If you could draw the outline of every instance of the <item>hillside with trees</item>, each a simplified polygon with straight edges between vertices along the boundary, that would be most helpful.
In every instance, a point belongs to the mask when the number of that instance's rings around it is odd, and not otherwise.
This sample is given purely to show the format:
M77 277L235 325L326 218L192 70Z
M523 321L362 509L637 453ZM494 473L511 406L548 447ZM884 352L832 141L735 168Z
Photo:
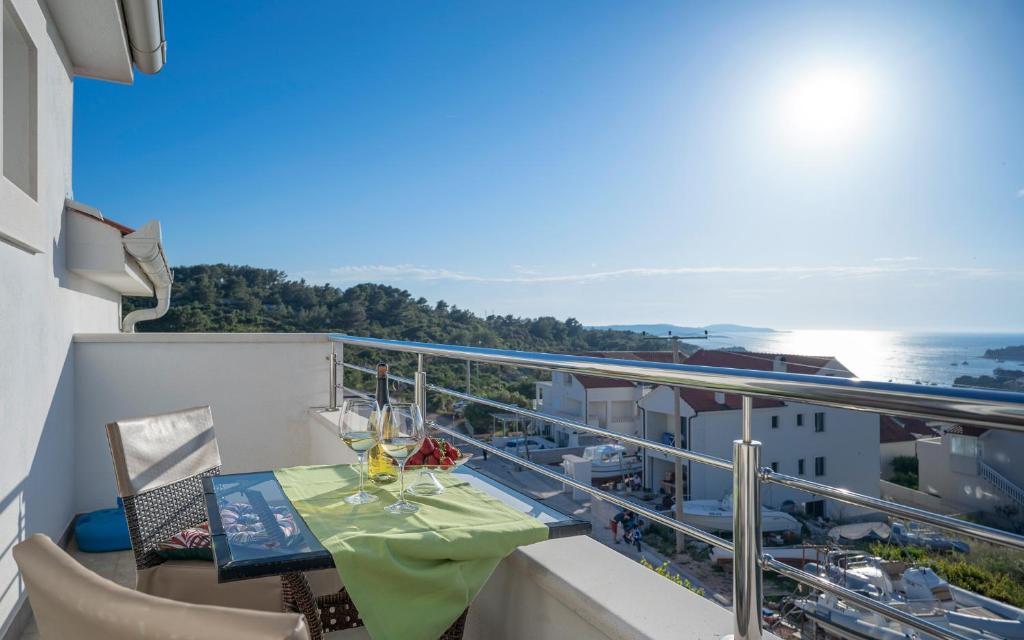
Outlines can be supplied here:
M564 353L594 350L657 350L664 346L631 331L588 329L572 317L563 321L552 317L522 318L509 315L481 317L442 300L433 304L402 289L379 284L359 284L346 289L288 279L284 271L218 264L176 267L170 311L161 319L140 324L137 330L151 332L340 332L355 335L426 342ZM525 406L533 395L537 372L493 366L473 367L473 393ZM465 363L435 359L429 369L430 382L464 390ZM368 365L384 356L398 373L411 374L412 357L346 350L346 358ZM151 299L125 299L124 312L152 305ZM431 406L446 411L451 400L431 393ZM364 378L359 386L368 390L370 381Z

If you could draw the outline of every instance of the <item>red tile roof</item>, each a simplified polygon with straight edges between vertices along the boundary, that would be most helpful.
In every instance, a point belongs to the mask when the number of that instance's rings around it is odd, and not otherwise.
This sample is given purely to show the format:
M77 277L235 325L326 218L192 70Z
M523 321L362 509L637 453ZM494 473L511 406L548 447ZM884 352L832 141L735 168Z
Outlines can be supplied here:
M695 389L681 388L679 391L681 399L697 413L713 411L736 410L741 409L741 395L724 393L723 403L716 402L715 392ZM785 406L784 402L774 399L754 397L753 402L753 408L757 409L764 408L776 408Z
M672 352L659 351L655 352L611 351L592 351L579 354L584 356L604 358L630 360L638 360L654 362L672 362ZM588 389L597 388L619 388L636 386L634 382L625 380L580 374L574 374L575 378L580 382L583 387ZM685 354L680 354L680 361L685 360Z
M880 443L890 443L915 441L917 438L894 418L891 416L884 415L880 417Z
M835 359L830 356L811 356L740 351L708 350L702 349L685 359L684 363L689 365L722 367L764 371L774 371L776 362L784 365L783 371L790 373L832 375L850 375L849 371L840 364L837 371L827 367Z
M632 381L580 374L573 374L583 387L587 389L600 388L611 388L632 387L636 385Z
M972 425L955 425L948 429L947 432L953 434L977 437L987 432L988 428Z

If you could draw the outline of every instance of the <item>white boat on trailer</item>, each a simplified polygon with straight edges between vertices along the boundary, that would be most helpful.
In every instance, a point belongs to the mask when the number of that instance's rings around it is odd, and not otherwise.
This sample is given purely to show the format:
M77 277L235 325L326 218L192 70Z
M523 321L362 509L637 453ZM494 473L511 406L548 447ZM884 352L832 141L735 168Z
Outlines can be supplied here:
M806 570L823 576L835 583L926 620L937 626L951 629L965 637L978 640L1024 640L1024 610L951 585L928 568L887 561L859 554L838 552L831 555L825 566L814 563L807 564ZM932 639L932 636L846 602L829 594L821 594L795 599L793 604L823 629L841 637L863 638L874 640Z
M582 458L591 462L591 480L609 480L633 475L641 472L642 463L638 455L630 455L626 447L616 444L603 444L585 447Z
M733 503L731 494L720 500L689 500L684 502L682 521L707 531L720 532L731 532L733 527ZM802 528L801 523L789 514L762 506L762 532L767 533L775 533L789 531L799 533Z

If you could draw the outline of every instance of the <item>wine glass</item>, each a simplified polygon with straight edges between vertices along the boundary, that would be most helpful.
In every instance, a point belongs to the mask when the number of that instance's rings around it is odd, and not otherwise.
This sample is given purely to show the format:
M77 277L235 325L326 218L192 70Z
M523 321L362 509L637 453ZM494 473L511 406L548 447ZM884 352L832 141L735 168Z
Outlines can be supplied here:
M368 493L364 490L364 470L366 453L376 445L380 434L379 426L381 419L381 412L375 400L370 400L360 398L346 400L343 405L339 425L339 436L345 444L355 451L358 457L359 479L359 492L344 498L348 504L365 504L378 501L378 497Z
M417 405L408 403L392 403L382 410L382 419L379 424L379 441L383 450L398 462L401 490L399 500L384 508L388 513L397 514L414 513L419 510L418 506L405 500L404 470L407 459L422 446L426 434L424 421Z

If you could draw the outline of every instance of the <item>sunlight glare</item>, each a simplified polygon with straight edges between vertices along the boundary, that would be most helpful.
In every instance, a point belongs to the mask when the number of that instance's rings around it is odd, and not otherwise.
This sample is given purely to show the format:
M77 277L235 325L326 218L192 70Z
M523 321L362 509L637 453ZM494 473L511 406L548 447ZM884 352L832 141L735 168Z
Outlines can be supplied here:
M870 114L872 91L868 75L856 69L835 66L818 68L802 73L785 88L781 102L782 125L787 139L797 144L814 147L830 147L845 143L864 128Z

